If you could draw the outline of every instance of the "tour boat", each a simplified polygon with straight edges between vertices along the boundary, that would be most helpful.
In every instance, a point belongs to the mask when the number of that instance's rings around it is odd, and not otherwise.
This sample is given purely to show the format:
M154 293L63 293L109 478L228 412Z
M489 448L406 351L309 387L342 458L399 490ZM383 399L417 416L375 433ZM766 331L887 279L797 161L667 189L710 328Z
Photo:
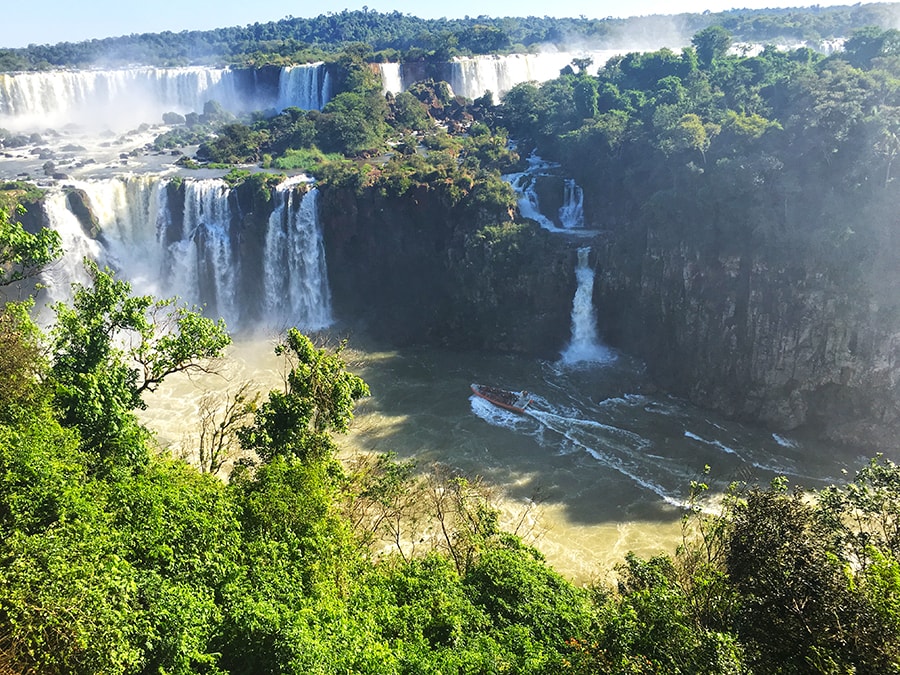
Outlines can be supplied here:
M471 388L474 394L488 401L497 406L518 413L524 413L526 408L532 401L527 391L523 390L519 392L510 391L495 387L472 383Z

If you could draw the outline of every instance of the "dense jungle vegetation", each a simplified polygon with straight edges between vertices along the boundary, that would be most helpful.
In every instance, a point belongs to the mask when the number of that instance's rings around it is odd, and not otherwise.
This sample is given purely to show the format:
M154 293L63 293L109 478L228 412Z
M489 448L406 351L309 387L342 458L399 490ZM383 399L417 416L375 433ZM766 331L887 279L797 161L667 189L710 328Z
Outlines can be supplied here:
M369 394L367 385L347 369L341 346L329 350L292 328L276 350L286 358L284 386L260 397L244 387L221 396L199 421L192 462L162 454L136 416L145 395L177 372L211 368L229 340L225 327L171 301L132 295L130 285L88 262L89 283L76 287L72 305L57 305L55 323L43 335L29 317L30 302L6 302L0 314L0 663L8 673L579 673L889 673L900 669L900 466L875 458L848 485L806 495L777 480L767 488L734 488L716 516L699 508L706 486L696 482L684 521L684 544L676 552L647 560L628 554L617 570L618 583L576 587L553 571L522 535L501 530L498 511L480 482L437 468L423 472L386 454L342 464L335 457L334 435L348 430L355 402ZM0 217L1 284L25 283L58 254L59 238L48 230L30 235L4 212ZM227 482L218 476L239 451Z
M767 487L735 486L714 514L700 508L706 485L684 486L693 506L685 511L683 546L649 561L629 554L617 569L617 583L577 587L556 573L522 533L504 532L490 495L476 479L381 456L339 463L333 438L351 425L354 404L370 391L345 363L343 345L331 349L292 329L278 348L287 369L283 388L257 395L245 388L225 393L199 420L192 461L162 454L136 416L145 396L176 372L211 368L230 340L224 326L170 300L133 295L129 284L88 262L89 284L77 287L72 304L55 307L55 323L43 334L29 318L30 302L6 302L0 314L0 670L12 673L667 673L888 673L900 671L900 466L876 457L845 485L809 494L779 480ZM532 147L561 162L585 184L607 184L598 197L612 224L630 222L643 237L663 209L678 232L712 251L758 246L787 257L808 246L835 275L846 270L836 252L886 267L896 246L887 246L900 122L900 33L870 28L854 34L844 53L827 58L808 50L766 50L753 58L727 54L731 36L723 27L702 28L686 50L624 55L604 65L577 61L553 83L519 85L497 106L489 94L474 102L457 100L441 82L426 82L386 99L367 64L372 50L355 47L338 55L340 91L322 111L289 110L237 122L212 105L192 122L210 127L197 159L223 164L258 163L277 170L310 169L325 183L401 196L414 185L441 191L448 203L469 203L473 212L508 213L515 200L500 175ZM20 289L59 254L59 239L47 230L29 235L5 209L0 212L0 290ZM233 181L266 181L236 171Z
M0 50L0 71L7 71L122 64L175 65L223 63L258 65L266 63L301 63L326 58L353 43L366 43L376 53L375 60L446 60L455 55L463 55L526 51L546 44L559 46L592 44L600 48L619 48L645 42L658 44L660 34L689 36L711 25L722 25L740 40L755 42L792 43L845 37L857 29L871 25L891 27L899 6L895 2L827 7L752 10L740 9L714 13L603 19L535 17L468 17L461 19L422 19L395 11L387 13L363 10L324 14L311 18L287 17L279 21L210 30L137 34L78 42Z

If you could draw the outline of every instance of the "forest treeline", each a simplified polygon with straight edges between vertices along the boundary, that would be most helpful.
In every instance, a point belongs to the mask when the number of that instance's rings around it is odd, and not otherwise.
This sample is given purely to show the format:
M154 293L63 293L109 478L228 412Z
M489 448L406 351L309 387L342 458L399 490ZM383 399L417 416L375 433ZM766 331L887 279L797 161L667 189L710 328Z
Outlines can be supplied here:
M370 392L343 360L344 345L326 349L292 328L275 349L285 357L284 386L259 395L244 386L204 399L186 460L162 453L136 415L146 396L177 372L210 370L230 340L224 326L170 300L134 295L128 283L86 261L87 283L75 285L72 303L55 305L55 320L45 334L29 318L30 302L6 302L0 314L0 663L8 673L488 673L860 673L883 674L900 669L900 467L876 457L849 484L805 495L780 480L765 488L734 486L714 516L702 508L705 484L687 485L683 545L675 552L645 560L629 553L617 568L617 582L575 586L553 570L524 534L502 530L499 510L481 483L441 467L418 467L385 454L339 463L334 436L349 429L355 404ZM59 237L46 229L31 235L5 213L0 214L0 286L26 283L59 253Z
M302 63L324 58L354 43L367 43L381 61L446 60L457 55L522 52L548 45L559 47L590 44L598 48L632 48L636 45L658 45L661 36L686 38L711 25L721 25L740 40L763 43L813 42L845 37L865 26L893 27L900 6L896 2L828 7L753 10L739 9L725 12L625 18L471 17L460 19L423 19L396 11L385 13L363 9L324 14L311 18L287 17L278 21L200 31L148 33L0 50L0 71L10 71L134 64L167 66L222 64L261 65L267 63Z

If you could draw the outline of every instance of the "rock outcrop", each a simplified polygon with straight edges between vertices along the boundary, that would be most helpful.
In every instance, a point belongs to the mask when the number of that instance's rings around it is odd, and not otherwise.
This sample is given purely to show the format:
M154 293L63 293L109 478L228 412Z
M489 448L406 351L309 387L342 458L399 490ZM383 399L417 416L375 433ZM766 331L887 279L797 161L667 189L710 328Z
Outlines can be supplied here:
M711 257L686 244L661 243L651 229L642 248L617 245L613 239L600 262L601 277L597 293L607 339L644 358L657 381L669 391L683 395L699 405L778 430L807 429L820 436L869 450L894 449L900 426L900 325L895 301L869 287L851 286L827 273L803 264L777 265L754 253Z
M401 344L436 344L456 348L555 355L568 339L570 300L574 291L575 248L530 225L500 224L488 228L477 227L479 217L443 203L437 191L419 187L400 198L387 197L371 189L360 194L344 189L324 189L320 205L335 310L344 321L362 321L373 335Z

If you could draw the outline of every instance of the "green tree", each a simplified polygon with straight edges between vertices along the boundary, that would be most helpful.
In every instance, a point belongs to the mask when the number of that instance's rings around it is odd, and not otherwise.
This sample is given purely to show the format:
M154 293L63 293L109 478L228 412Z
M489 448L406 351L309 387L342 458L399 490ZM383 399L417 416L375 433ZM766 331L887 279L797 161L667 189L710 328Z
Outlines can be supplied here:
M222 321L215 322L184 306L176 306L174 299L156 300L150 296L132 296L129 282L115 279L110 270L102 270L91 260L84 263L92 282L87 286L76 284L72 307L60 303L55 306L57 321L52 331L53 343L51 373L55 389L55 403L64 424L79 430L86 451L96 455L99 470L132 469L146 461L145 433L132 411L144 408L143 393L156 389L165 377L175 372L205 370L209 360L220 356L230 341Z
M283 342L276 347L276 354L285 356L290 366L283 391L273 390L255 413L253 423L238 432L244 449L253 451L266 463L277 457L317 460L329 457L335 448L330 432L345 433L353 416L354 401L369 395L369 388L362 379L346 370L346 364L340 356L344 343L334 352L316 348L310 339L295 328L291 328Z
M574 88L574 99L575 107L579 115L583 119L591 119L597 116L599 96L596 78L580 77L577 81Z
M393 104L394 119L398 125L402 128L418 131L423 131L430 127L432 122L425 105L409 92L400 92L395 98Z
M829 526L818 517L814 505L807 502L801 493L787 494L785 481L776 481L769 490L752 489L747 495L744 504L736 505L728 539L725 563L728 576L741 597L737 621L740 636L747 646L749 660L761 673L786 673L847 672L854 662L852 634L858 625L858 606L841 563L828 546L832 538Z
M876 26L867 26L857 30L844 44L844 52L848 61L856 67L869 67L875 58L886 56L895 56L900 54L900 31L893 29L884 30Z
M0 288L39 274L46 266L61 255L61 244L59 234L51 229L43 228L34 234L27 232L19 222L12 219L4 209L0 208Z
M42 352L41 333L29 314L32 307L31 301L20 303L7 303L0 312L0 420L11 420L23 406L28 406L38 392L38 376L44 373L45 362Z
M712 25L700 31L693 36L691 41L696 50L697 57L700 64L705 68L709 68L713 62L726 54L731 45L731 35L728 30L719 25Z
M718 125L706 124L695 114L687 114L682 117L675 126L669 129L662 138L660 144L663 151L668 155L679 152L694 151L699 153L704 164L706 163L706 151L710 148L711 138L720 131Z
M364 151L377 149L382 146L387 128L385 121L387 110L385 98L379 94L369 94L352 91L338 94L324 108L321 115L316 118L319 142L320 146L327 151L341 152L346 155L356 155Z
M583 672L625 673L700 673L734 675L746 672L741 649L733 635L709 630L697 624L685 594L678 583L676 570L671 557L660 555L646 561L629 552L624 563L617 566L619 577L617 594L598 592L597 599L600 605L599 633L594 647L580 644L577 656L585 665Z

